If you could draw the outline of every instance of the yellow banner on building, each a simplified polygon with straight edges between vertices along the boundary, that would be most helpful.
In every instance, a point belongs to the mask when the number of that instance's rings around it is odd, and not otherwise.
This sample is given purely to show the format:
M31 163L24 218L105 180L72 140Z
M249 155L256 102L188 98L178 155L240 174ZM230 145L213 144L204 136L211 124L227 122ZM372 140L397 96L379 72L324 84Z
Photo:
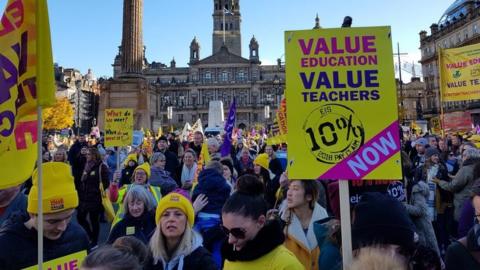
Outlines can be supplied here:
M321 29L285 32L286 62L286 93L287 109L289 176L294 179L401 179L400 145L396 90L392 52L391 27L366 27L356 28Z
M0 162L1 166L0 189L16 186L27 180L32 174L37 156L37 141L42 139L37 135L37 118L36 109L38 105L49 106L55 104L55 85L53 75L53 64L50 39L50 32L46 0L31 1L21 0L8 0L5 10L1 15L0 38Z
M478 43L473 45L449 49L440 49L441 90L443 98L443 102L455 101L459 101L479 99L480 95L480 43Z
M133 140L133 109L105 109L105 136L104 141L106 147L123 146L127 146L132 144Z
M65 269L71 270L80 269L81 264L87 255L87 254L86 250L75 253L43 263L43 269L52 269L50 270ZM39 269L37 265L26 268L23 269L25 270L34 270Z

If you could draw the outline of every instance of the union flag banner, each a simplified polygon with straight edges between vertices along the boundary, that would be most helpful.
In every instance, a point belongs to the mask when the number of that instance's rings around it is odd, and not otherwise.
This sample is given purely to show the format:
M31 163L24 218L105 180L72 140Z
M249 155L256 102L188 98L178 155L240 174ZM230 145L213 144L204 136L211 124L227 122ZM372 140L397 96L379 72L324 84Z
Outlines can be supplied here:
M37 132L37 119L36 110L37 106L52 106L55 102L55 85L53 75L53 65L47 4L45 0L9 0L0 21L0 164L2 164L2 173L0 177L0 190L20 184L29 178L33 170L37 156L37 141L39 140Z
M472 45L456 48L440 50L440 62L441 84L440 88L442 93L443 102L470 100L479 99L480 95L480 43Z

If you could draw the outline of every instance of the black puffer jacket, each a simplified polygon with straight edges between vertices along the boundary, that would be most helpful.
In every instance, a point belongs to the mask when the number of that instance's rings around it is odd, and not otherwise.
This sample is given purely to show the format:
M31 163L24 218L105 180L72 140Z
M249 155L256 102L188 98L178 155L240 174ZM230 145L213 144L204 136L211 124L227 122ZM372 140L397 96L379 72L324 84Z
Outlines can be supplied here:
M86 167L83 172L81 180L79 185L77 189L79 197L79 208L85 211L92 211L99 210L103 209L101 198L100 187L99 189L100 179L101 179L103 183L104 189L107 189L109 185L109 170L107 166L100 161L99 160L89 171Z
M30 218L24 215L22 216L16 216L5 222L0 230L0 269L5 270L21 269L32 266L37 264L37 231L34 229L29 229L23 224ZM87 249L89 243L87 233L76 223L70 222L66 230L59 239L55 240L44 238L43 242L44 258L44 262L48 261Z
M145 244L148 245L151 236L156 227L155 218L155 212L144 212L141 217L135 218L128 214L113 227L108 238L107 243L111 244L117 239L123 236L132 236L140 240Z

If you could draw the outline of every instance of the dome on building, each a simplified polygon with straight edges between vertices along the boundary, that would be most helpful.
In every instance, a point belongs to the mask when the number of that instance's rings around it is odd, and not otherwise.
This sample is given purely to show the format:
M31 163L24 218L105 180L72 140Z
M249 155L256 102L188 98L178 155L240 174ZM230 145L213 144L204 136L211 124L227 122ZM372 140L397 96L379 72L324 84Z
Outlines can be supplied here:
M439 27L440 26L451 23L467 15L468 11L468 4L473 4L474 9L476 9L480 7L480 0L455 0L447 9L441 17L438 23Z

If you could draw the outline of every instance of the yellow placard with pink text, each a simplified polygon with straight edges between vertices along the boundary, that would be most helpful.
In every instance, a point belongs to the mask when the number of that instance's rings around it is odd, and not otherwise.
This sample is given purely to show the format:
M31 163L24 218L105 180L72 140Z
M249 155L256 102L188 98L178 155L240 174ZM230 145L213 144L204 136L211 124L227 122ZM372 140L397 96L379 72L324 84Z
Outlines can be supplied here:
M85 258L87 254L86 250L85 250L65 256L52 260L43 263L42 267L46 270L55 270L59 269L66 270L79 270L82 262ZM39 269L37 265L26 268L23 269L25 270L34 270Z
M316 29L285 32L286 64L286 81L288 160L289 179L401 179L400 145L397 104L397 93L394 74L391 33L390 27L363 27L359 28Z

